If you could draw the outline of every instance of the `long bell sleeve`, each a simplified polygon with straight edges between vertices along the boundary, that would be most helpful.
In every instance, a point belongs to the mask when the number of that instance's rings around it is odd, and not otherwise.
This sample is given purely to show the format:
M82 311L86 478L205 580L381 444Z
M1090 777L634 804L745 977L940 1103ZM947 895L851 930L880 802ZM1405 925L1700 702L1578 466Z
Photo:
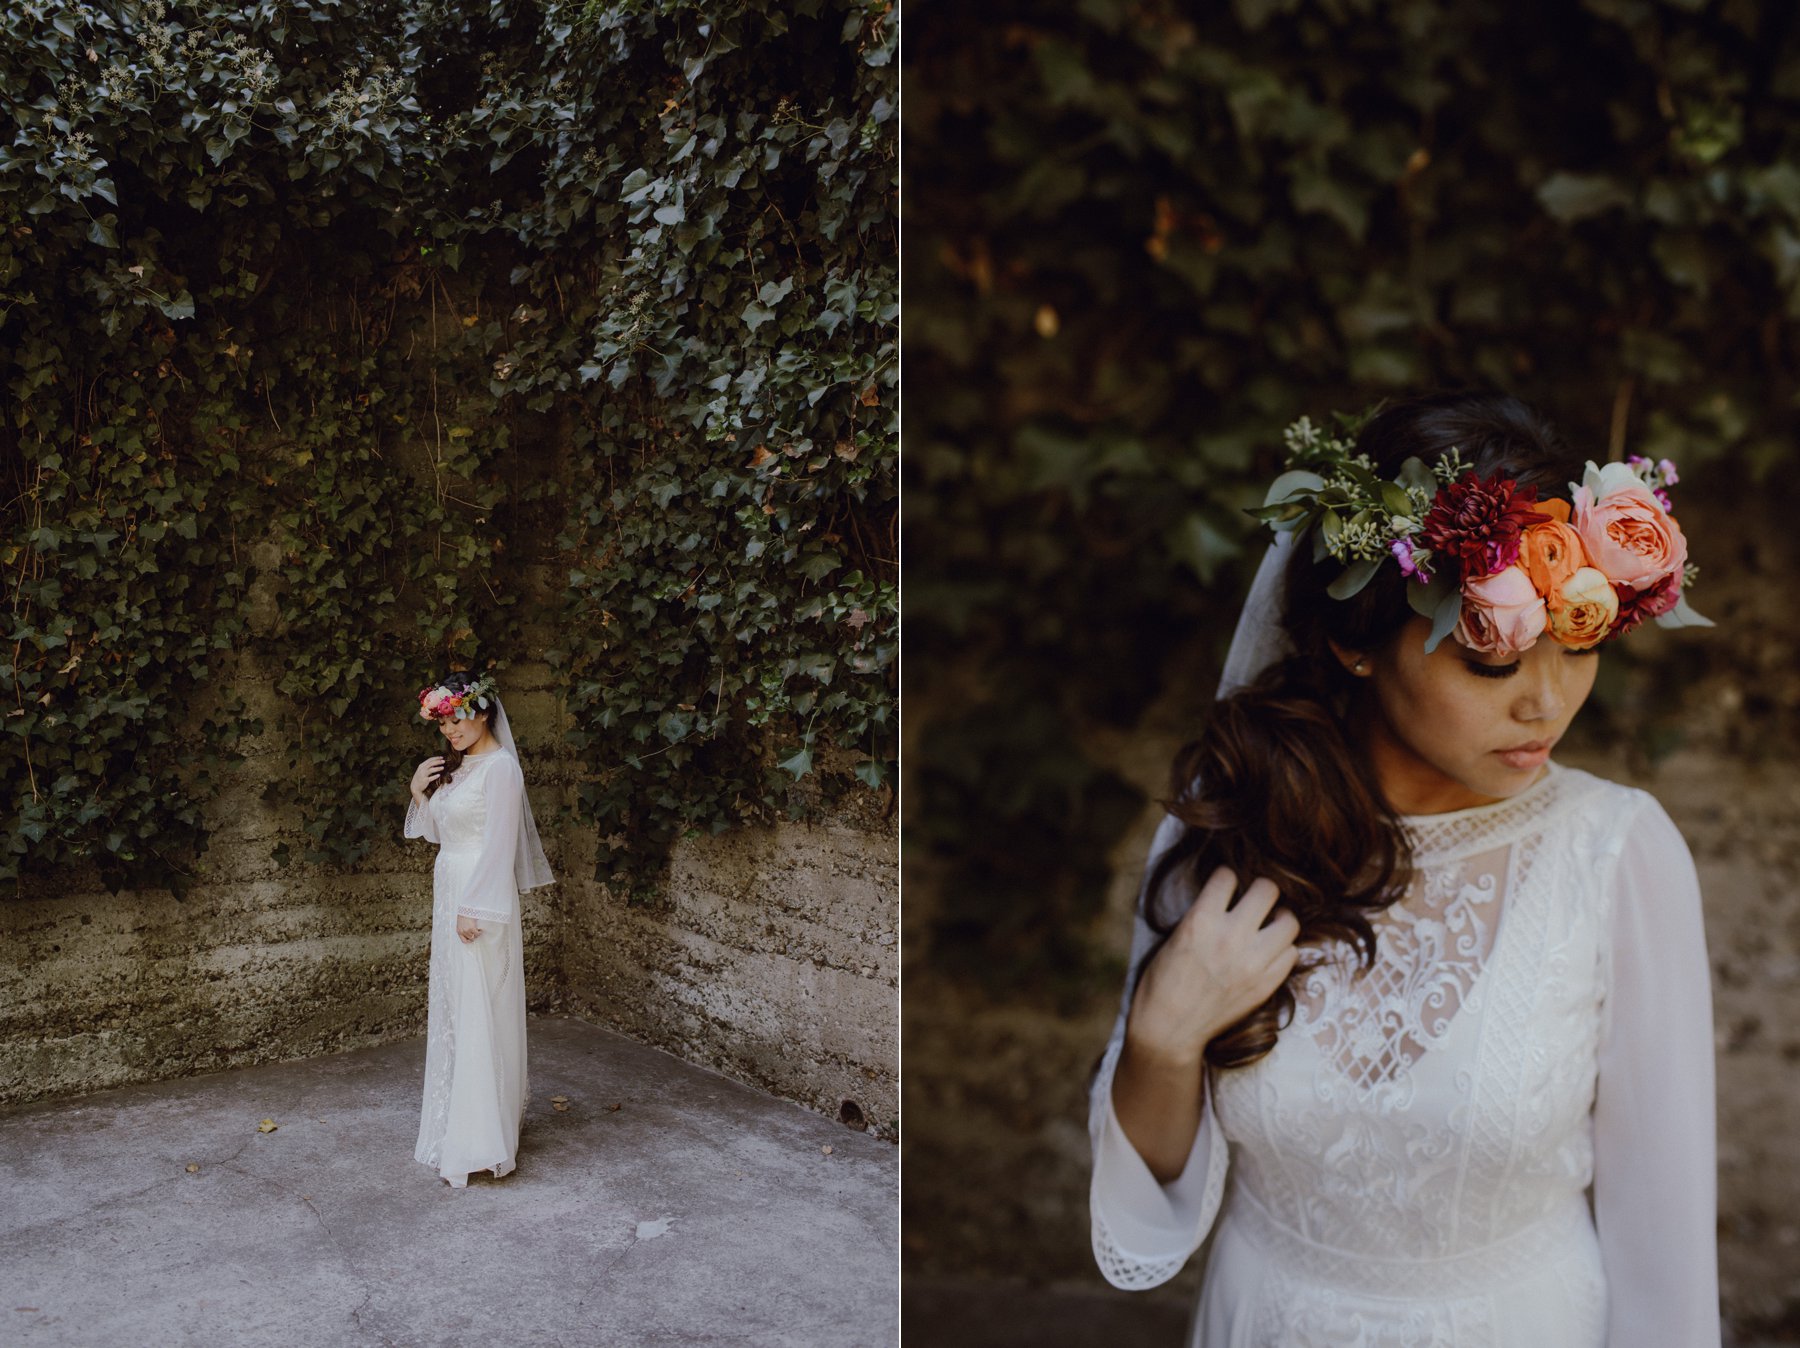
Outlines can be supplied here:
M498 759L487 767L481 785L485 795L485 813L480 854L458 899L457 915L490 922L513 922L518 902L516 871L517 840L523 814L524 784L521 767L511 754L495 749Z
M1093 1160L1090 1194L1091 1236L1096 1262L1109 1283L1126 1290L1145 1290L1172 1279L1206 1238L1217 1215L1227 1174L1228 1148L1213 1105L1209 1070L1198 1130L1181 1174L1167 1184L1160 1183L1127 1137L1113 1107L1112 1082L1123 1047L1132 989L1130 975L1159 937L1144 918L1145 890L1157 859L1183 835L1184 823L1172 815L1164 817L1152 842L1139 894L1126 985L1113 1029L1090 1089L1089 1128Z
M1646 794L1625 838L1615 873L1594 1112L1594 1202L1596 1226L1609 1288L1608 1348L1716 1348L1721 1338L1717 1270L1714 1053L1710 983L1698 881L1689 849L1661 805Z
M421 802L410 797L404 824L403 837L408 839L421 837L436 845L440 840L432 807L432 796L428 795Z

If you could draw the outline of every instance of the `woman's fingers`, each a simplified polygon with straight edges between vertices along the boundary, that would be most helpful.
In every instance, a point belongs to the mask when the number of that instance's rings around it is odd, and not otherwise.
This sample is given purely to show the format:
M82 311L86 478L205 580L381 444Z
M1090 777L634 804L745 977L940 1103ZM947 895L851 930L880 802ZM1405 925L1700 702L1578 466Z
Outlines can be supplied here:
M1206 914L1223 914L1236 888L1237 876L1228 866L1218 866L1202 886L1190 911L1200 910Z
M1260 935L1274 948L1283 948L1292 946L1300 933L1301 925L1298 919L1291 910L1284 907L1275 910L1261 929Z
M1260 928L1279 899L1279 891L1273 882L1265 877L1259 877L1252 881L1232 910L1232 916L1251 922L1254 927Z

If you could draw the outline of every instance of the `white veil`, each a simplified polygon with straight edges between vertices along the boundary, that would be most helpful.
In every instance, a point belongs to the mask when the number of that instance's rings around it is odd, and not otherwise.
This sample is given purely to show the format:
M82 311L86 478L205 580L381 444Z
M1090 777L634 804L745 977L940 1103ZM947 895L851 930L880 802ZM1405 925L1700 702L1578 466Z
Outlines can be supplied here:
M528 792L523 792L520 827L518 831L515 859L515 879L519 892L550 884L555 878L548 864L535 823ZM502 748L519 762L517 749L503 704L496 692L494 699L493 731Z
M1236 625L1216 697L1224 698L1253 682L1266 669L1293 653L1293 647L1282 624L1282 595L1285 570L1294 546L1294 532L1284 531L1276 534L1260 563Z

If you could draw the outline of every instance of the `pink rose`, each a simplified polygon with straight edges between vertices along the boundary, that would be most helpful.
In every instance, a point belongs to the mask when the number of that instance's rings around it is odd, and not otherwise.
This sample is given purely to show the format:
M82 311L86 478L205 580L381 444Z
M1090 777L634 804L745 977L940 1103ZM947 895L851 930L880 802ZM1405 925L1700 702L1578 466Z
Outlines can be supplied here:
M1465 581L1462 587L1462 609L1455 635L1464 645L1477 652L1507 655L1527 649L1545 630L1548 622L1547 605L1523 569L1515 564L1488 576Z
M1638 590L1653 588L1672 575L1681 575L1687 559L1687 545L1681 528L1646 485L1627 469L1612 475L1590 467L1587 482L1574 492L1572 522L1582 538L1590 560L1611 582ZM1623 465L1608 465L1608 469L1623 469Z

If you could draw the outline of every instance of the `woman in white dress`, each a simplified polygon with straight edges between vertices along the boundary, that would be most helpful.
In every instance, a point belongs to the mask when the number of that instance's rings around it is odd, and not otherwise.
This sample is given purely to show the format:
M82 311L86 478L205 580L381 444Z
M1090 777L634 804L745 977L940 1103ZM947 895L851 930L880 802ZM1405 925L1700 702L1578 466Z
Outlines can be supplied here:
M469 1173L487 1168L498 1179L515 1169L521 1119L527 1094L525 1000L519 893L553 880L533 820L515 745L492 676L459 671L419 694L421 718L437 722L448 753L421 761L413 776L403 835L423 838L440 845L434 871L434 899L428 989L428 1031L422 1111L415 1156L455 1188L465 1187Z
M1211 1239L1189 1342L1203 1347L1718 1348L1713 1068L1709 977L1695 869L1683 840L1653 797L1549 760L1592 687L1599 646L1651 616L1664 626L1705 625L1682 597L1694 574L1670 504L1671 462L1580 466L1533 411L1510 397L1451 393L1386 408L1342 440L1300 423L1289 431L1290 464L1258 514L1278 531L1241 618L1214 716L1175 763L1168 812L1151 847L1119 1017L1091 1084L1092 1240L1099 1267L1115 1286L1141 1290L1168 1280Z

